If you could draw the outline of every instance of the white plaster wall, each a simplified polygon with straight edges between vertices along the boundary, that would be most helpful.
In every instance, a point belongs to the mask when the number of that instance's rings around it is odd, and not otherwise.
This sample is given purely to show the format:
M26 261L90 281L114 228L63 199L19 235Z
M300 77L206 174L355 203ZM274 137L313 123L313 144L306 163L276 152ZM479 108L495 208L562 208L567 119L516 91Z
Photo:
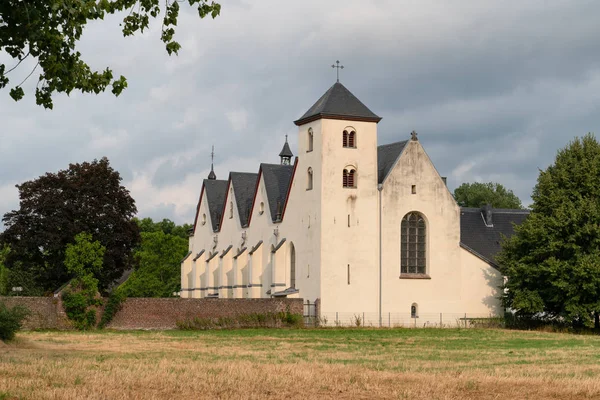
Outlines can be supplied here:
M473 314L490 315L496 316L503 315L503 310L500 299L501 291L500 287L503 283L503 277L501 273L489 264L461 247L460 251L462 268L462 291L461 296L465 311Z
M316 186L320 189L322 219L320 221L322 235L321 242L321 309L323 313L334 312L377 312L377 259L378 251L377 186L377 123L322 119L322 134L315 146L322 146L321 165L317 167L317 174L320 178ZM356 188L343 188L343 169L348 165L356 168ZM343 148L342 143L344 129L356 131L356 148ZM348 264L350 268L350 284L348 284Z
M427 315L437 316L441 313L463 313L469 311L462 299L463 290L460 241L460 210L429 158L418 141L411 140L406 145L397 163L383 183L382 198L383 213L382 224L382 271L383 275L382 296L382 310L384 315L388 313L405 313L409 315L413 303L417 303L419 315L423 319ZM402 279L400 272L400 229L401 221L406 214L413 211L421 213L426 218L427 238L426 254L427 260L427 273L431 279ZM416 194L412 194L412 185L416 185Z

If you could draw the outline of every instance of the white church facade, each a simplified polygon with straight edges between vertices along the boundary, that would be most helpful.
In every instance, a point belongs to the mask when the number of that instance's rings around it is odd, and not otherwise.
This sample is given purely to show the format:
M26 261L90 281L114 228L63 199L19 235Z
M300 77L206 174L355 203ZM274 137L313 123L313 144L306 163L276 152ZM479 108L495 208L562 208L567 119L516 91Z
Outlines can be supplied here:
M363 324L388 324L419 319L419 325L437 324L444 315L455 320L457 316L481 317L500 314L499 288L503 279L494 260L502 235L511 236L514 223L520 223L527 215L527 211L459 207L414 132L405 140L378 146L377 125L380 119L338 81L295 123L298 127L298 154L295 160L286 140L279 164L261 164L257 173L231 172L227 180L217 180L213 171L202 183L188 255L181 263L181 296L185 298L244 298L299 297L310 303L318 302L318 312L322 319L346 324L359 318Z

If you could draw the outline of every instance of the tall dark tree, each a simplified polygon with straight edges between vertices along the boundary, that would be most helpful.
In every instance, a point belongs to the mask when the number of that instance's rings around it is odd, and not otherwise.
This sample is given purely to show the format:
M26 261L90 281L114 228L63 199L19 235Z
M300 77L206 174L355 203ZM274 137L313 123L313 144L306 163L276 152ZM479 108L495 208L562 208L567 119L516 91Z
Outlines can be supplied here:
M162 26L160 38L165 45L169 55L178 52L181 46L175 39L175 29L177 25L181 1L174 0L3 0L0 3L0 53L7 53L15 61L10 65L0 63L0 90L8 85L12 71L22 65L23 60L33 59L33 67L27 78L37 72L36 103L50 109L53 105L52 98L53 93L69 93L74 90L90 93L103 92L110 86L114 95L119 95L127 85L125 77L114 78L113 73L109 68L95 72L82 58L77 46L85 27L90 21L103 20L105 16L125 11L122 27L123 36L131 36L148 28L151 19L161 18ZM210 14L214 19L220 12L220 5L206 0L187 0L188 5L196 8L200 19ZM22 86L23 82L16 81L9 94L16 100L20 100L25 95Z
M34 276L38 286L46 291L52 291L72 278L64 264L66 246L81 232L88 232L106 248L102 269L95 273L101 290L106 289L111 282L120 277L124 270L130 267L132 262L132 251L139 242L139 229L133 218L137 210L133 199L126 188L122 186L120 174L110 166L108 158L70 165L68 169L46 174L36 179L19 185L20 208L5 214L3 219L6 229L0 236L0 243L11 247L5 263L12 273L21 270L28 276Z
M466 207L479 207L486 204L490 204L496 208L523 209L521 201L511 190L506 188L501 184L492 182L484 183L474 182L476 183L464 183L454 190L454 196L459 206Z
M547 317L561 318L576 324L600 327L600 145L593 135L589 134L582 139L577 138L557 154L554 164L541 171L532 195L533 202L531 213L524 223L515 228L515 235L503 244L503 250L497 259L503 267L503 272L508 278L506 285L506 305L523 315L542 313Z
M187 241L189 236L189 232L193 225L186 223L182 225L178 225L174 222L168 219L164 219L158 222L154 222L151 218L145 218L140 220L136 220L140 228L140 232L157 232L161 231L166 234L171 235L177 236L186 240Z

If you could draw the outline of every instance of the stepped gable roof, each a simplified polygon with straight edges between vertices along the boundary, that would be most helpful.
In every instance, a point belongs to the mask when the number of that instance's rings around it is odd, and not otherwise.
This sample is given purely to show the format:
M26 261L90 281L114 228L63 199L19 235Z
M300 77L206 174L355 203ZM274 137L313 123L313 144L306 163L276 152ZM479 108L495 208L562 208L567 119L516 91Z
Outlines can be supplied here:
M293 174L294 166L292 165L266 164L264 162L260 167L263 175L271 216L273 222L278 222L278 214L279 214L280 219L283 213L284 204L287 198L288 192Z
M507 209L503 209L491 208L492 216L492 224L488 226L486 223L482 208L473 208L461 207L460 224L460 235L461 246L495 267L499 267L494 258L501 249L502 236L511 237L514 233L513 223L519 225L526 219L530 212L529 210Z
M258 174L256 173L230 172L230 180L234 187L236 201L240 220L242 227L248 226L248 222L256 188L256 185Z
M213 231L217 231L222 216L228 182L227 180L205 179L203 182L212 225Z
M337 82L331 86L303 116L294 122L298 126L322 118L366 121L369 122L378 122L382 119L375 114L368 108L346 88L341 83Z
M391 170L408 141L409 140L402 141L378 146L377 149L378 177L378 183L382 183L385 178Z

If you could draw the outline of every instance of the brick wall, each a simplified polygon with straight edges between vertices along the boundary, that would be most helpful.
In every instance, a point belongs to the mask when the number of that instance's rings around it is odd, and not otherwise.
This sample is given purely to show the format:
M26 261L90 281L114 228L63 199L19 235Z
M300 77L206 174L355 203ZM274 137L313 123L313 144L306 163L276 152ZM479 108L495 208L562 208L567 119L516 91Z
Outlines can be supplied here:
M112 329L175 329L177 321L191 320L195 317L203 318L232 317L244 314L290 311L292 313L302 315L303 311L303 299L192 299L170 298L130 298L125 301L121 310L117 313L108 327Z
M115 329L175 329L177 321L182 321L198 317L203 318L232 317L244 314L248 314L287 311L299 315L303 315L303 299L191 299L169 298L130 298L125 301L121 309L106 328ZM22 305L30 309L33 314L24 321L24 329L70 329L71 325L66 316L60 298L46 297L0 297L0 302L4 302L7 306Z
M71 325L65 314L60 298L48 297L0 297L0 302L4 303L10 308L19 305L27 307L32 314L24 320L23 329L70 329Z

